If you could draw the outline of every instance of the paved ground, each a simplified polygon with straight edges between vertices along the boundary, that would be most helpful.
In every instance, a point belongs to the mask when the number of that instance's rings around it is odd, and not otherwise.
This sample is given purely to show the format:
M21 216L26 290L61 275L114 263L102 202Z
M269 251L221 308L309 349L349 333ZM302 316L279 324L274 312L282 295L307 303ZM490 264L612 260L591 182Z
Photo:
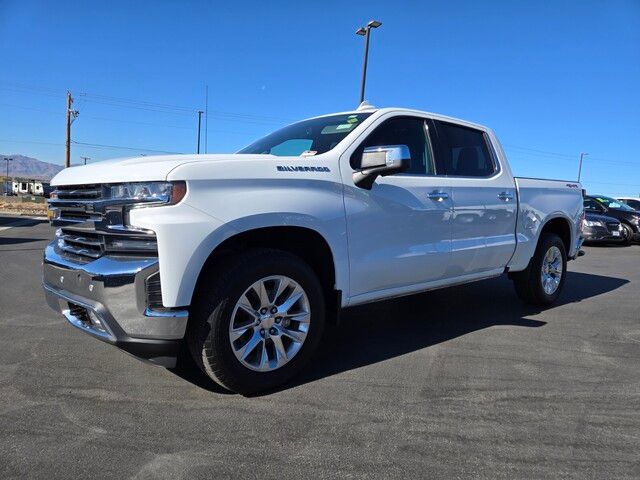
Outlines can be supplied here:
M46 307L40 289L40 251L53 233L45 222L0 231L0 478L253 478L577 478L640 478L640 248L587 248L587 255L573 263L560 304L543 312L521 306L505 278L407 298L349 312L341 328L332 332L321 355L298 382L270 395L252 398L221 393L199 375L178 374L140 362L73 329Z

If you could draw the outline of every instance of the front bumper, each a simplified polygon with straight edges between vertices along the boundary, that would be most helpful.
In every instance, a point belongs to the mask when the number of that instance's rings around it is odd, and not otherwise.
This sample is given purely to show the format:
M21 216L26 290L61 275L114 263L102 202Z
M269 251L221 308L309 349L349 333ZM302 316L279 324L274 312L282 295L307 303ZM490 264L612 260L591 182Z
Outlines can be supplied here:
M597 226L593 227L587 227L585 226L582 233L586 242L620 242L623 240L622 231L618 231L618 235L614 235L612 231L611 231L605 227L601 227Z
M149 307L148 279L158 272L158 259L149 257L121 257L103 256L87 263L74 262L57 250L55 241L45 248L43 267L43 286L48 304L55 310L63 314L72 325L98 339L114 345L135 356L162 366L173 367L187 326L188 312L182 309L155 309Z

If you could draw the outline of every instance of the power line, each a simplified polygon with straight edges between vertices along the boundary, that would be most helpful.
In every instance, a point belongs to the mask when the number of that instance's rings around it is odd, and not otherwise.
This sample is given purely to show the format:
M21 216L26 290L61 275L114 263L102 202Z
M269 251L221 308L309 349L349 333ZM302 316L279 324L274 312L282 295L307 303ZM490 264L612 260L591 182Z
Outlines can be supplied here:
M199 109L193 107L162 103L143 100L87 93L77 94L83 100L94 103L110 106L125 108L130 108L158 113L164 113L190 116ZM222 119L234 119L240 121L247 121L247 123L270 124L288 122L293 121L291 119L269 116L219 111L208 111L213 115ZM60 90L30 85L20 84L13 82L1 82L10 87L0 85L0 89L7 89L17 91L24 93L33 93L41 95L56 97L60 97L64 92Z
M548 158L563 157L557 159L569 159L575 161L579 160L579 155L572 156L564 154L552 152L545 152L538 150L524 147L508 146L505 145L507 152L515 148L528 151L515 151L514 154L543 158ZM640 161L636 162L620 160L615 160L603 158L603 157L590 156L584 161L595 160L598 164L602 163L614 165L621 165L640 166ZM532 153L534 152L544 152L542 153ZM591 163L591 167L595 164Z
M126 146L111 145L105 144L97 144L84 142L72 141L73 144L81 145L92 148L106 148L127 150L138 151L142 151L158 153L173 154L182 154L182 152L167 151L161 150L152 149L136 147Z
M552 156L564 157L574 159L578 157L576 155L572 155L555 152L553 152L537 149L532 148L513 145L507 144L503 144L503 146L515 149L529 151Z
M66 145L63 143L44 142L40 141L32 141L14 140L0 139L0 142L13 143L35 144L42 145L62 146Z

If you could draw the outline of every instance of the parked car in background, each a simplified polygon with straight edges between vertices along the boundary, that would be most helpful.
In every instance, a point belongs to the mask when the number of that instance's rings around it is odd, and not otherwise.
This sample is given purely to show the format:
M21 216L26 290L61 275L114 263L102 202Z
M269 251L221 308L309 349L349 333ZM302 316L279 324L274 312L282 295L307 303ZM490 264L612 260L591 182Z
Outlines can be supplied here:
M618 197L617 200L629 206L637 211L640 211L640 198L634 197Z
M624 231L621 222L615 218L601 215L590 212L586 212L584 224L582 231L585 243L620 243L624 242Z
M623 230L623 240L627 245L635 241L640 241L640 213L629 206L613 198L599 195L589 195L584 197L584 202L585 212L593 213L615 218L621 222Z

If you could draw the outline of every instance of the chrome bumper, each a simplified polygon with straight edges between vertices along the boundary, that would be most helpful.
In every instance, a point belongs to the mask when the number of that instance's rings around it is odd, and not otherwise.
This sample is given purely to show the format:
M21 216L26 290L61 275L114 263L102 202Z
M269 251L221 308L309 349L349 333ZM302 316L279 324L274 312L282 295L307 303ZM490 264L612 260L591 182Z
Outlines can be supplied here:
M56 248L56 241L45 248L43 267L43 286L48 304L56 311L61 312L73 326L103 341L113 344L138 357L165 366L174 366L180 343L186 331L188 314L186 310L170 309L161 311L150 309L147 304L146 279L158 271L158 260L154 258L104 256L87 263L76 263L61 255Z

